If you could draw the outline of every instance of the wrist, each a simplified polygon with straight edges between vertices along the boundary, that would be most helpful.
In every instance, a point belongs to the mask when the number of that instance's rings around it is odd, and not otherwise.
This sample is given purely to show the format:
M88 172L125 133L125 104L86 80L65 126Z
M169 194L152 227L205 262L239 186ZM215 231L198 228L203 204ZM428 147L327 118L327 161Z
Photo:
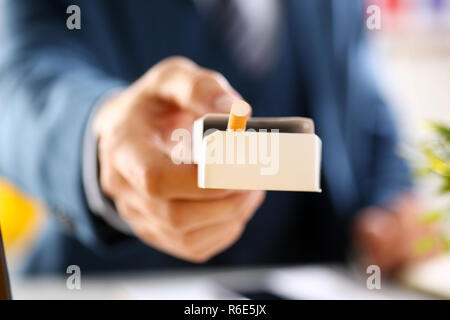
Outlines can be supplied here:
M117 115L117 106L121 105L119 101L122 95L123 89L121 88L116 88L107 93L102 100L97 106L94 110L92 116L92 123L91 128L94 135L98 138L100 138L101 134L106 130L114 115Z
M82 179L84 192L89 209L95 215L102 218L105 222L116 230L126 234L133 234L126 222L121 219L116 210L113 201L106 196L102 190L99 181L98 145L99 133L95 127L97 121L102 118L102 113L107 111L105 108L109 108L114 98L118 96L120 89L114 89L105 95L93 109L86 125L82 152L83 156L82 163Z

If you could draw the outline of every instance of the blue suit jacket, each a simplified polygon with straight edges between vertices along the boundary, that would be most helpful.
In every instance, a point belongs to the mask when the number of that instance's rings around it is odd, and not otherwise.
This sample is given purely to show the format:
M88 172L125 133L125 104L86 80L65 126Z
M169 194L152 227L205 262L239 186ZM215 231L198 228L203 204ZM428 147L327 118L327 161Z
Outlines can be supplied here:
M185 55L203 66L221 71L254 107L256 116L308 115L315 121L317 133L323 139L323 175L324 193L318 194L271 192L242 237L233 247L207 263L213 265L289 263L343 259L349 243L349 228L355 213L364 206L385 204L401 190L409 186L408 170L404 162L395 153L396 140L394 124L386 106L376 90L369 66L362 34L363 25L361 8L358 1L348 0L323 1L319 0L284 1L286 6L278 65L263 79L253 79L239 70L230 58L217 30L198 13L194 4L187 0L147 1L59 0L8 0L1 11L0 84L0 173L28 193L43 200L54 214L30 260L29 271L42 272L63 272L68 265L77 264L87 271L195 266L149 248L134 238L120 235L89 211L84 195L81 180L82 141L87 119L98 100L112 88L131 83L157 62L170 55ZM66 8L71 4L79 4L82 14L82 30L66 29Z

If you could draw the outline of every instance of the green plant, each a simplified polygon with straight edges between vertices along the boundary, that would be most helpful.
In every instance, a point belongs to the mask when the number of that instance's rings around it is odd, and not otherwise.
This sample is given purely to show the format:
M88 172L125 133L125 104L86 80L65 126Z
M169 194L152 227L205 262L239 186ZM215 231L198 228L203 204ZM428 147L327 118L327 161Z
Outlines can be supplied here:
M439 187L436 191L438 195L446 197L450 195L450 126L432 122L427 124L427 128L431 130L431 138L422 144L422 150L425 160L425 164L416 170L416 176L420 178L432 176L439 180ZM446 203L443 208L435 209L425 213L423 217L423 223L428 224L440 223L441 231L440 237L444 248L450 251L450 231L446 226L450 220L450 202ZM424 251L430 246L430 242L426 239L422 239L418 245L418 251Z

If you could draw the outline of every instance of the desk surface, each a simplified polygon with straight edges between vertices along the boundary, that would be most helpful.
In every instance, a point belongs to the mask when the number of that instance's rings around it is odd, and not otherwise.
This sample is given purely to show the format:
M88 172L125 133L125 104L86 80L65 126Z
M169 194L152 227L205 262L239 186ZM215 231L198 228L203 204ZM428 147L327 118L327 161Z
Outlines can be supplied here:
M195 271L159 272L155 273L122 275L114 277L110 276L95 277L81 276L81 290L69 290L66 286L66 278L58 278L12 279L13 298L18 299L195 299L240 299L247 298L237 292L267 292L283 298L292 299L428 299L433 297L418 292L409 290L401 285L382 280L380 290L369 290L366 286L367 275L353 273L341 266L333 265L311 265L294 267L211 270L200 269Z

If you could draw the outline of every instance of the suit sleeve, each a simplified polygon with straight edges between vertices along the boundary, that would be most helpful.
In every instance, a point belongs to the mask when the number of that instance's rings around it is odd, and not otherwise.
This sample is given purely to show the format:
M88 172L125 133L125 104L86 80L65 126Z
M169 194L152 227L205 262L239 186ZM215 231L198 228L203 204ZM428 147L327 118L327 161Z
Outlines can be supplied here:
M93 108L106 93L115 88L125 85L122 80L113 77L96 67L97 59L78 36L76 30L68 30L66 26L66 9L57 1L8 0L2 2L0 37L0 148L0 175L5 177L27 193L44 201L51 211L64 215L72 222L73 232L82 242L93 247L102 247L109 241L107 229L90 211L87 205L82 186L82 146L86 124Z

